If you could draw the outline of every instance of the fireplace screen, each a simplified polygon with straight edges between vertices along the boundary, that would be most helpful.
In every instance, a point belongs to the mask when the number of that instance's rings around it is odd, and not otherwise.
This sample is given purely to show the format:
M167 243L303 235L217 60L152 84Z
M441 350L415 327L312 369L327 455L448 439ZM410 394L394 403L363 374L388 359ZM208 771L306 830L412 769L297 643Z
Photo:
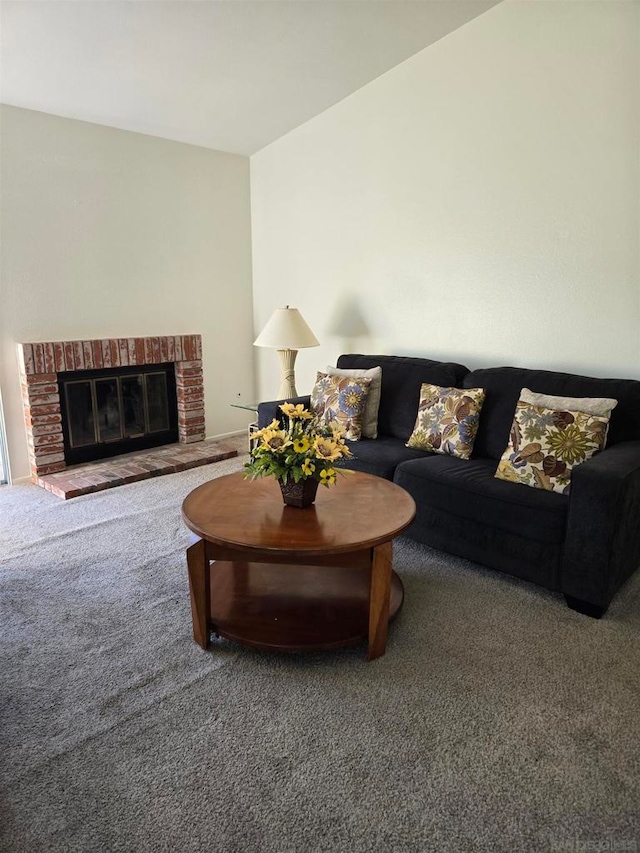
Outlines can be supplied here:
M172 364L133 368L77 372L59 377L67 461L73 463L113 455L178 440L174 368Z

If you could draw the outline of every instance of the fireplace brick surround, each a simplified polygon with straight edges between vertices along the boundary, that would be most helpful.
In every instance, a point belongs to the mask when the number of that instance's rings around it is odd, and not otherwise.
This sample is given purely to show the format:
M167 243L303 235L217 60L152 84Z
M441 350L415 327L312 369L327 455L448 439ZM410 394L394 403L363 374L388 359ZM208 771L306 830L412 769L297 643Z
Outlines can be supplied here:
M60 401L58 390L58 373L96 369L171 363L175 365L179 442L185 444L204 440L205 433L203 372L202 367L202 344L200 335L179 335L173 336L101 339L81 341L18 343L18 355L32 478L37 481L40 476L62 471L66 468Z

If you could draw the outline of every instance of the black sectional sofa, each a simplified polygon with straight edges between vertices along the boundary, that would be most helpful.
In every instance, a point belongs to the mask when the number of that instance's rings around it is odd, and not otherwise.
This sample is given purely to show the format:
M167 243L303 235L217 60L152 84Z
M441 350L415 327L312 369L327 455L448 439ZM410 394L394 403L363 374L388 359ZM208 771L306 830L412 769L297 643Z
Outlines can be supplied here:
M570 607L591 616L601 617L617 590L640 565L640 381L592 378L564 373L508 367L469 370L460 364L417 358L349 354L340 356L338 368L366 368L382 366L382 388L377 439L353 443L354 458L345 466L391 479L411 493L417 504L417 517L406 534L418 541L563 593ZM619 401L612 414L606 449L574 469L569 496L494 478L497 465L507 443L517 401L522 387L546 394L577 397L609 397ZM405 444L414 427L421 383L462 388L485 388L486 395L471 461L407 448ZM278 401L260 404L258 415L260 427L279 416ZM309 396L294 400L309 405Z

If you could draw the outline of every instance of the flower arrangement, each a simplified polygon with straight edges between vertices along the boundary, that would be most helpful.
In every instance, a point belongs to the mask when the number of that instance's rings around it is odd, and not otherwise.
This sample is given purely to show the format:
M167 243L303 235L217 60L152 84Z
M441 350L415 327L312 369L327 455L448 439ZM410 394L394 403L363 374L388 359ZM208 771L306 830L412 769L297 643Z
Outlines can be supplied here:
M283 487L291 483L296 484L311 480L328 487L336 482L337 472L334 466L344 459L350 458L352 454L345 442L344 432L337 425L322 422L301 404L286 403L279 406L288 420L288 427L284 428L276 418L266 427L254 433L252 437L256 442L251 452L251 461L244 464L245 476L254 479L265 476L273 476Z

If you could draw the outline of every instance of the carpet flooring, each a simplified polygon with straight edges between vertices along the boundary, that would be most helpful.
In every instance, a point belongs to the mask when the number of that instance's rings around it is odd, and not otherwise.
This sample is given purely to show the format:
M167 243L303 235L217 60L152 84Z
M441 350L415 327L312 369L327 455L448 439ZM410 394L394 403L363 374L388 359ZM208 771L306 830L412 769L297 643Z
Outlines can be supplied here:
M245 853L354 852L640 850L640 576L632 579L600 622L570 611L559 596L400 538L394 545L394 564L406 587L405 607L391 628L386 656L369 665L363 647L333 653L289 656L251 651L218 639L207 653L192 642L184 551L189 535L180 518L181 501L194 486L238 468L242 460L228 461L63 502L40 488L30 485L0 488L0 851L32 851L167 851Z

